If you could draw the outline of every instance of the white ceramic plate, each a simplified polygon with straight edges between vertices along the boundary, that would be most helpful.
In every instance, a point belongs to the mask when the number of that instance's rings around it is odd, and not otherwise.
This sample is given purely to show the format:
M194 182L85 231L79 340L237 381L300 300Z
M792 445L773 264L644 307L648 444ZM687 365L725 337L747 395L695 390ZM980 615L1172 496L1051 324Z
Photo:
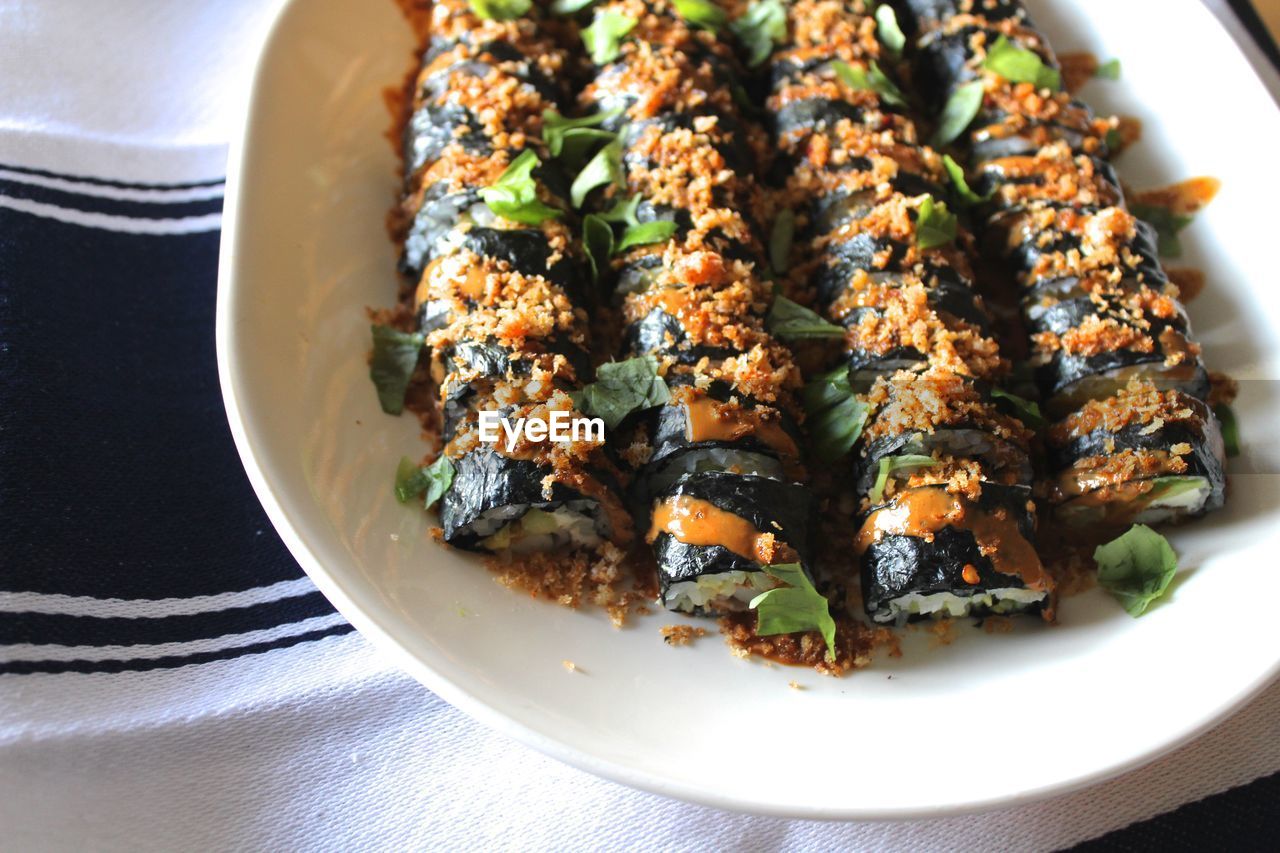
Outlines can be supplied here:
M1274 623L1280 529L1276 388L1266 380L1280 375L1280 299L1276 282L1280 190L1274 148L1280 129L1276 107L1218 23L1194 0L1037 2L1032 9L1061 52L1084 49L1124 59L1122 82L1091 82L1083 96L1097 107L1139 116L1147 126L1143 142L1119 160L1124 179L1139 188L1208 173L1225 182L1220 197L1185 234L1188 263L1208 271L1209 287L1190 308L1209 364L1245 380L1238 407L1246 454L1232 462L1229 509L1171 536L1184 566L1166 601L1136 621L1099 590L1065 601L1057 627L1023 623L1013 635L993 636L964 626L948 647L924 631L906 632L905 654L843 679L732 658L715 634L687 648L666 648L657 630L672 617L641 618L619 632L599 612L571 611L503 589L477 563L427 541L428 517L396 503L389 487L398 458L420 451L414 421L381 414L367 376L368 325L362 308L393 301L395 253L382 224L398 183L380 91L406 72L413 39L391 0L287 3L267 42L255 79L243 140L231 155L222 250L217 332L221 378L232 429L257 493L294 556L347 618L413 676L474 717L570 764L637 787L721 807L800 817L877 818L930 816L1011 804L1085 785L1144 762L1201 732L1265 685L1277 670L1280 642Z

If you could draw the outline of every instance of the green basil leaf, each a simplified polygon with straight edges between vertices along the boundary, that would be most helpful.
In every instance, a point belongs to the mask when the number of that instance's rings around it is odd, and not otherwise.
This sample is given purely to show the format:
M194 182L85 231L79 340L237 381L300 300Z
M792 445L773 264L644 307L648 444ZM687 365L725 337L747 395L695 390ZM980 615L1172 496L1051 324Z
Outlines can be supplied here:
M958 197L961 201L970 205L975 205L983 203L991 199L994 194L994 190L984 195L980 196L969 187L963 168L949 155L944 155L943 159L945 168L951 180Z
M859 90L872 90L885 102L892 105L907 106L906 97L873 60L868 68L855 67L839 60L830 62L838 78L852 89Z
M856 396L851 396L826 411L810 422L809 432L812 442L815 457L824 462L833 462L847 455L859 439L870 412L870 407Z
M1145 525L1135 524L1125 534L1095 549L1094 558L1098 566L1098 583L1119 600L1129 614L1136 617L1142 614L1150 603L1165 592L1177 569L1177 555L1164 537Z
M551 5L551 10L554 14L562 16L570 16L587 8L594 4L597 0L554 0Z
M642 199L642 195L636 194L628 198L621 198L615 201L609 210L598 215L605 221L611 223L618 223L632 226L640 224L637 215L637 211Z
M758 612L756 635L763 636L814 630L820 631L827 646L826 660L835 661L835 622L831 615L827 599L818 593L800 563L766 566L765 571L786 585L763 592L751 600L749 607Z
M537 183L532 174L533 170L541 164L535 152L526 150L516 157L493 185L480 189L479 194L493 213L511 221L531 225L537 225L548 219L559 217L563 212L544 204L537 196Z
M881 3L875 10L877 37L893 56L901 56L906 44L906 37L899 25L894 8L885 3Z
M1183 249L1178 233L1193 221L1193 217L1176 213L1164 206L1139 203L1130 203L1129 208L1131 213L1151 225L1157 232L1159 254L1164 257L1176 258L1181 256Z
M373 354L370 364L370 377L375 385L382 410L387 413L399 415L403 410L405 396L409 382L416 368L420 352L424 344L424 337L420 334L404 333L387 326L372 325Z
M396 497L401 503L405 503L425 493L424 506L428 509L436 503L452 485L455 469L450 459L442 454L429 466L421 467L408 458L402 458L397 469L395 487Z
M1220 423L1220 427L1226 453L1228 457L1239 456L1241 448L1238 424L1232 408L1224 403L1219 403L1212 408Z
M625 187L625 175L622 163L622 148L620 140L615 140L604 147L591 159L574 180L570 189L571 200L575 208L581 208L588 194L595 188L612 184L618 187Z
M724 26L728 18L726 11L709 0L674 0L674 5L679 15L687 22L698 27L713 31L717 31Z
M827 322L814 312L784 297L775 298L764 323L771 334L784 339L823 338L839 338L844 336L845 330L840 326Z
M559 157L565 149L566 141L576 138L613 140L617 136L609 131L599 130L598 126L624 113L623 107L608 111L578 118L567 118L552 110L547 110L542 113L543 123L542 138L553 157Z
M605 65L620 56L622 40L633 30L637 23L636 19L611 10L603 10L596 13L593 23L582 31L581 37L595 65Z
M665 241L671 237L677 230L677 224L673 221L660 220L651 222L635 224L627 227L614 251L620 253L630 248Z
M931 456L906 454L908 455L884 457L880 459L877 478L869 495L869 499L873 505L878 504L881 500L890 475L900 471L913 471L921 468L936 465L936 460Z
M830 371L813 377L804 387L802 393L802 400L805 411L811 418L816 417L842 402L853 396L848 367L843 365Z
M1061 86L1061 77L1059 72L1046 64L1038 54L1031 50L1014 45L1006 36L1001 35L989 50L981 66L1015 83L1031 83L1041 89L1059 90Z
M611 226L600 214L588 214L583 221L583 245L586 250L592 271L593 281L598 283L609 268L609 262L614 250L614 234Z
M394 490L397 500L401 503L405 503L423 493L427 487L426 476L422 473L424 469L408 457L402 457L397 467Z
M1008 408L1012 410L1012 414L1029 427L1036 429L1044 425L1045 420L1037 402L1031 401L998 388L992 388L991 397L998 402L1002 400L1008 403Z
M757 0L748 7L747 11L730 24L730 29L747 50L747 65L753 68L759 66L771 55L774 45L784 43L787 35L787 18L786 9L781 0Z
M502 21L512 20L526 14L532 6L532 0L469 0L469 4L473 12L480 18Z
M1121 73L1121 64L1119 58L1114 58L1098 66L1093 76L1097 78L1112 80L1119 80Z
M957 234L957 218L947 210L945 203L936 201L930 195L925 197L918 210L916 225L916 243L919 248L926 249L938 247L954 241Z
M599 365L596 381L572 395L578 410L588 417L600 417L611 431L632 413L664 404L670 399L669 389L659 373L657 360L652 356L643 356L619 362L611 362Z
M1106 133L1104 139L1109 155L1113 156L1121 151L1123 147L1123 137L1120 131L1116 128L1111 128Z
M794 236L795 224L795 216L794 211L788 208L780 211L774 221L771 231L769 243L769 255L771 267L775 273L785 273L790 267L790 255Z
M931 139L931 144L935 147L942 147L950 144L963 134L980 111L985 94L984 83L980 80L976 80L958 87L951 95L945 106L934 134Z

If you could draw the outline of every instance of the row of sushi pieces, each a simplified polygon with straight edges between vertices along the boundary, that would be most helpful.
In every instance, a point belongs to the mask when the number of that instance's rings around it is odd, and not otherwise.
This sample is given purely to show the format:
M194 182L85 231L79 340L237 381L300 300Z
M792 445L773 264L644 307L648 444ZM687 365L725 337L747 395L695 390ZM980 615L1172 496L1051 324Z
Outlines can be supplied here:
M857 0L797 0L786 5L788 39L769 56L766 110L779 156L771 170L783 222L794 221L787 283L792 296L818 312L839 344L838 364L808 387L810 440L828 448L853 485L859 527L848 549L859 555L864 608L879 623L920 617L1052 611L1054 584L1035 551L1036 512L1033 499L1032 430L1017 417L1022 400L1002 390L1012 370L992 331L992 315L975 285L974 240L957 219L945 160L923 141L879 39L872 7Z
M1197 516L1222 506L1225 491L1224 448L1219 424L1207 402L1212 387L1176 288L1159 264L1154 229L1128 211L1119 180L1107 160L1115 122L1096 118L1089 108L1061 89L1060 68L1051 47L1018 0L897 0L898 17L911 35L913 77L924 100L963 154L977 226L989 257L1001 259L1016 280L1038 388L1046 412L1058 421L1046 430L1050 472L1048 497L1058 519L1075 526L1166 522Z
M622 461L633 472L632 507L653 551L662 603L668 609L708 615L743 610L783 583L799 587L826 611L812 586L814 503L802 462L798 393L802 378L790 351L767 330L773 294L764 247L767 198L756 176L770 157L767 133L742 113L743 71L724 26L725 11L706 3L698 20L672 0L604 0L583 16L590 33L610 27L627 35L609 50L593 50L594 74L580 96L579 113L599 117L619 166L613 180L587 198L587 206L618 229L605 275L621 313L624 357L652 362L667 388L665 402L631 416L615 433ZM817 626L784 619L773 627L785 630Z
M404 248L400 268L412 286L416 333L439 398L445 450L437 464L402 475L402 495L439 492L443 540L458 548L495 552L539 552L625 547L636 536L646 539L656 562L661 599L668 609L707 614L744 610L763 593L787 583L811 595L813 503L800 459L798 372L789 352L764 329L773 289L766 279L761 221L766 200L753 175L769 150L764 129L744 122L733 95L741 69L730 45L709 29L692 25L667 0L602 2L575 21L550 17L541 3L508 15L480 17L466 0L437 0L404 140ZM488 409L509 418L544 418L553 410L604 418L609 440L520 442L515 448L480 441L480 413ZM619 347L592 382L591 325L611 307L624 323ZM579 66L566 46L580 23L593 62ZM575 106L566 82L588 75Z
M550 21L535 7L526 15L502 21L478 15L467 0L438 0L431 6L431 33L413 89L411 115L404 129L403 251L400 266L412 291L415 334L395 336L413 351L408 360L430 374L427 386L437 388L442 453L430 468L398 478L402 498L425 491L430 502L438 499L444 541L460 549L520 553L628 542L634 529L621 495L620 473L606 453L602 437L581 433L572 441L482 441L480 413L495 410L513 422L522 417L551 423L557 411L576 416L574 397L591 379L589 312L596 300L570 203L569 178L550 156L542 134L544 112L563 110L571 97L566 81L573 65ZM403 401L383 399L383 408L395 411Z

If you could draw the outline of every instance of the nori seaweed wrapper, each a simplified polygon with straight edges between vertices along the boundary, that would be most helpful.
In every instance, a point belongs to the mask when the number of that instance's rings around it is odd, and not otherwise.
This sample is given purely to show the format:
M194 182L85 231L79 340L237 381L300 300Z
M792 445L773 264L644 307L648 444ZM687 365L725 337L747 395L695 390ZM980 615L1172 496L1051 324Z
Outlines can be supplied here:
M1020 576L997 571L989 558L982 554L971 532L949 526L934 533L931 541L906 535L887 535L871 544L863 556L861 574L864 605L870 616L887 609L890 601L911 593L926 595L945 592L963 596L995 589L1021 588L1025 586ZM985 483L977 506L988 513L1002 507L1017 520L1018 529L1030 544L1034 542L1035 517L1025 508L1031 497L1030 487L1011 487ZM973 584L963 578L965 565L971 565L978 571L979 583Z
M468 414L477 382L485 382L492 385L503 381L518 381L529 374L538 352L563 355L572 367L578 384L585 384L592 374L589 353L571 342L560 338L552 338L538 342L528 341L517 359L511 349L493 341L463 341L452 346L448 353L440 354L446 364L446 378L442 395L443 439L446 443L453 437L459 424ZM458 373L471 377L464 382L455 378Z
M932 30L944 25L952 17L963 14L979 14L987 20L993 22L1014 18L1019 19L1022 26L1032 27L1033 23L1020 0L893 0L888 4L894 7L900 25L908 35L915 35Z
M813 496L805 486L761 477L720 472L709 472L684 477L655 499L655 503L672 497L683 496L706 501L718 508L748 521L759 531L772 533L796 551L806 569L811 565L812 550L811 531L815 508ZM660 587L664 597L670 585L707 575L735 571L760 571L763 567L755 561L720 546L696 546L683 543L664 531L654 541Z
M873 273L881 271L903 272L904 261L908 248L905 244L888 238L881 238L862 231L846 240L831 243L827 250L827 262L818 266L809 280L815 288L820 305L828 305L841 295L858 270L864 270ZM923 276L951 282L961 287L967 287L966 279L957 271L943 264L935 263L932 256L920 263ZM877 256L884 252L888 252L884 259Z
M526 510L532 506L549 511L568 501L593 500L558 482L552 484L550 500L543 495L542 481L552 470L533 461L509 458L489 448L480 448L453 460L454 474L452 485L440 501L440 518L445 541L456 547L467 550L479 550L479 543L484 537L469 529L482 515L493 510L510 507ZM520 517L523 511L511 519Z
M1207 398L1210 388L1209 376L1200 357L1188 355L1185 361L1172 367L1165 366L1166 355L1159 339L1154 339L1152 352L1142 352L1132 349L1118 349L1091 355L1076 355L1067 353L1061 349L1056 350L1048 362L1036 368L1035 377L1045 399L1049 401L1051 411L1062 411L1064 405L1068 408L1085 401L1076 399L1076 385L1096 377L1104 377L1115 371L1125 371L1126 380L1135 377L1150 380L1163 389L1175 389L1200 399Z
M661 474L663 468L684 454L719 449L731 449L778 459L782 456L777 449L761 441L750 433L734 441L718 440L690 441L687 436L687 409L683 402L673 399L664 405L646 412L644 418L652 452L645 464L646 476L637 481L638 499L646 504L650 495L645 486L649 480ZM756 401L736 395L727 383L716 381L707 388L708 398L724 402L732 396L739 396L744 409L748 411L758 405ZM804 447L804 440L796 423L786 412L779 410L778 426L793 440L797 449ZM672 386L691 382L693 377L685 373L671 377Z
M507 262L515 271L528 276L538 275L561 287L575 304L581 304L586 292L586 274L581 263L571 256L563 256L548 266L552 252L544 231L532 228L493 228L470 225L463 230L456 244L448 240L471 205L481 203L478 194L471 190L432 197L429 189L424 203L410 228L400 266L401 272L413 279L418 279L428 264L443 252L468 250L479 256Z
M629 352L636 356L651 355L673 357L678 364L693 365L705 357L715 360L725 359L736 354L736 349L691 344L685 331L678 318L656 306L643 318L629 325L626 330L626 342Z

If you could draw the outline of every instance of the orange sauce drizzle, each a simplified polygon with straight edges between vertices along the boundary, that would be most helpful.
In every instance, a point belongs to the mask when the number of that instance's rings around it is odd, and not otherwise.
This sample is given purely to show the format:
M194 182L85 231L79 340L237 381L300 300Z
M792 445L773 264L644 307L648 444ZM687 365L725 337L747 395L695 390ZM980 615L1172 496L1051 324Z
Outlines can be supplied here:
M652 543L660 533L668 533L682 543L699 546L719 545L735 553L766 565L771 564L778 548L774 535L757 530L751 522L718 508L704 500L681 495L660 502L655 508L651 525L645 541Z
M981 553L990 559L996 571L1021 578L1026 587L1039 590L1049 590L1053 585L1035 550L1018 529L1016 522L1003 508L988 513L969 501L938 488L921 488L902 493L889 505L871 513L856 537L855 548L860 556L874 543L888 535L902 535L928 539L946 527L953 527L969 531L973 536Z

